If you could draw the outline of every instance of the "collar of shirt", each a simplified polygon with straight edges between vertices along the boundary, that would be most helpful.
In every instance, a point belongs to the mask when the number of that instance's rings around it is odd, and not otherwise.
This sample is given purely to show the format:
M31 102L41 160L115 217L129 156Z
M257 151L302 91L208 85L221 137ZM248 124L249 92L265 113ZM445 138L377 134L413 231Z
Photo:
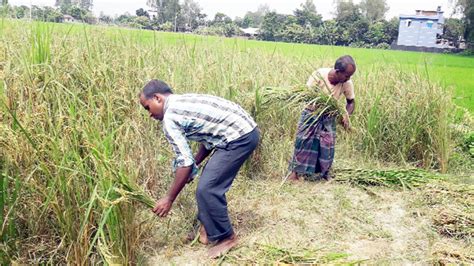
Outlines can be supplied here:
M170 94L170 96L169 94L167 98L166 98L163 112L163 116L165 114L168 108L169 104L171 98L174 97L174 94Z

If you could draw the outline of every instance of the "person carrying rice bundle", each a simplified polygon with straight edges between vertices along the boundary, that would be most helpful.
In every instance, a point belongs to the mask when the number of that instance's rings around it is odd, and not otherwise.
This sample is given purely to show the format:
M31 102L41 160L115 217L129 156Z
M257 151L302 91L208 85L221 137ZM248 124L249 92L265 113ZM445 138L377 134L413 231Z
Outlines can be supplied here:
M336 130L336 117L325 113L315 115L315 106L309 103L302 113L298 125L294 152L289 167L290 174L287 179L291 181L296 181L303 177L313 180L323 179L330 180L330 171L333 161L335 152ZM343 94L346 99L346 112L342 117L341 122L346 130L350 128L350 123L349 116L353 113L355 106L355 96L353 83L350 79L356 70L356 65L354 59L348 54L337 59L334 68L321 68L312 73L308 80L306 85L311 88L316 87L323 92L328 94L338 101Z

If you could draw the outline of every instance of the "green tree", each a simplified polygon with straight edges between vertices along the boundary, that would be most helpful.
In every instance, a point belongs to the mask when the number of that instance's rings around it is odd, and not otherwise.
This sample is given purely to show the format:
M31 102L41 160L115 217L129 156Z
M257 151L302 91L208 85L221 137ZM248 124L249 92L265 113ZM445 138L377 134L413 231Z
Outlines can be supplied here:
M202 16L205 15L201 13L201 8L198 3L192 0L184 0L183 4L182 4L180 20L179 24L179 28L184 30L187 31L191 31L195 29L200 25L203 24L202 21L204 17Z
M362 13L367 20L371 22L374 22L384 20L386 13L389 9L389 7L385 0L362 0L359 5Z
M462 38L464 34L464 26L463 22L459 19L455 18L447 18L445 22L442 38L446 39L451 42L456 46L458 46L460 38Z
M326 45L334 45L338 42L340 42L340 34L338 30L337 24L335 20L327 20L323 22L323 23L316 31L316 33L313 42L316 43Z
M90 24L97 24L98 20L97 19L92 12L86 12L85 16L83 18L83 22Z
M148 12L142 8L140 8L136 10L136 16L141 17L145 17L149 18L150 17Z
M180 15L181 9L181 5L179 4L179 0L147 0L147 5L149 6L157 12L157 15L156 19L160 25L166 22L170 22L174 25L176 30L177 25L177 21Z
M456 8L455 12L462 15L463 16L462 21L464 25L464 37L467 43L469 49L474 52L474 0L454 0L454 1Z
M113 22L113 18L112 17L107 15L102 12L101 12L98 19L99 19L99 22L107 24L111 24Z
M92 0L74 0L75 3L74 4L88 11L90 11L91 10L93 5Z
M15 18L20 19L24 18L28 15L29 11L29 7L28 7L24 5L20 5L22 6L18 6L14 7L14 14Z
M166 23L161 24L159 28L159 29L164 31L168 31L170 32L174 30L174 26L173 23L169 22L164 22Z
M335 0L335 20L340 24L350 24L362 18L362 14L361 13L360 8L358 5L354 4L352 0Z
M295 10L294 13L295 16L299 25L303 27L319 27L322 23L322 17L321 15L317 13L316 8L312 0L306 0L306 2L305 3L300 5L300 8Z
M15 14L14 9L14 7L13 7L8 4L2 5L0 3L0 16L6 18L14 18Z
M384 32L385 30L385 33L388 38L387 44L390 44L395 41L398 37L399 27L400 21L398 17L394 17L388 21L384 21L385 27Z
M242 18L238 16L236 17L235 17L233 21L234 21L235 24L239 27L241 27L246 28L249 26L245 26L245 27L243 25L243 18Z
M74 5L67 10L66 14L67 14L71 15L74 19L84 21L88 12L84 9L78 6Z
M216 13L214 18L210 23L210 28L206 31L212 35L219 35L229 37L233 36L239 33L239 29L236 23L234 23L230 17L220 12Z
M86 10L86 11L90 11L92 7L93 3L93 1L91 0L56 0L55 2L55 6L61 8L61 12L66 13L64 12L73 6L79 7Z
M300 43L305 43L309 41L309 35L307 31L306 31L304 27L296 23L292 23L287 25L278 33L279 40L280 39L285 42Z
M56 0L55 5L56 7L60 8L62 14L68 14L68 10L72 7L72 4L71 0Z
M284 29L286 25L287 18L285 15L279 14L275 12L268 12L264 17L261 28L260 29L260 34L259 38L269 41L278 41L281 34L280 34Z
M259 28L261 25L266 14L267 14L271 11L269 6L265 4L266 5L260 5L257 10L258 11L252 12L250 11L246 13L243 19L242 23L242 27L246 28L251 27L255 27Z
M275 35L278 29L278 23L277 25L278 19L278 14L275 12L269 12L269 13L265 15L260 29L260 33L259 38L263 40L270 41L275 41Z
M247 12L242 21L240 25L241 27L246 28L250 27L254 27L255 24L253 19L252 16L251 12Z
M116 22L118 22L120 24L126 24L130 23L133 19L134 17L129 13L127 12L123 14L116 18Z
M37 6L33 5L31 10L32 14L32 18L36 20L48 22L62 22L63 18L63 16L61 12L57 9L50 7L47 6L42 8Z
M224 24L232 23L232 19L228 16L223 13L219 12L218 11L215 15L214 19L211 21L211 25L215 25Z
M339 34L338 39L335 45L348 45L352 43L359 43L364 41L365 34L368 29L369 23L363 16L360 10L360 7L352 2L352 0L335 0L336 8L335 19Z
M136 28L145 29L151 29L151 25L150 20L148 17L144 16L137 16L130 20L131 21L131 25L129 25Z
M377 21L379 22L371 23L368 27L368 29L364 37L364 43L369 45L372 47L374 47L382 43L388 43L390 38L389 37L386 33L385 29L387 24L381 21Z

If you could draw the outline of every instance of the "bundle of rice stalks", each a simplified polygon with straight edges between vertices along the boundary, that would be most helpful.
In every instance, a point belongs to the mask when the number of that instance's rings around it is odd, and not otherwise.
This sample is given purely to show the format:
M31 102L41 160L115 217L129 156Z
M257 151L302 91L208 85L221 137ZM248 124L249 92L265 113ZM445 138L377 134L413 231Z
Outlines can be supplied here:
M439 233L446 236L461 239L472 239L474 236L474 186L465 184L457 185L446 183L440 183L438 184L429 184L426 190L423 191L423 200L430 208L433 225L438 232Z
M125 176L120 176L120 178L117 178L117 185L114 189L121 197L122 200L131 201L136 201L141 203L150 208L154 208L156 202L153 198L137 185L130 182L129 179L124 177Z
M292 87L268 87L263 89L262 94L264 100L263 103L266 104L284 102L287 108L296 109L301 109L307 106L311 106L312 110L314 107L314 115L317 117L324 115L335 117L340 119L345 112L345 108L339 104L337 100L320 89L316 87L298 86Z
M233 264L270 264L282 265L307 264L311 265L324 263L329 264L335 263L338 264L355 264L360 262L358 261L346 261L349 255L344 253L336 253L324 251L320 249L310 249L306 248L298 250L287 249L267 244L258 244L257 248L251 251L257 252L247 256L236 254L226 256L226 262L229 262Z
M137 187L133 186L124 186L122 185L121 187L117 187L114 189L122 198L123 199L129 201L136 201L141 203L150 208L154 208L155 206L155 202L153 198L141 189Z
M358 169L340 168L335 170L336 176L335 180L339 182L347 182L355 185L370 186L400 187L411 189L427 183L434 180L440 180L439 176L417 169L384 169L386 170L378 169Z
M121 200L130 201L136 201L141 203L150 208L154 208L156 202L154 199L135 183L131 182L130 178L121 173L117 173L116 181L118 186L113 189L122 197L115 201L123 201ZM199 174L199 170L194 164L192 170L190 177L189 176L188 183L192 182Z

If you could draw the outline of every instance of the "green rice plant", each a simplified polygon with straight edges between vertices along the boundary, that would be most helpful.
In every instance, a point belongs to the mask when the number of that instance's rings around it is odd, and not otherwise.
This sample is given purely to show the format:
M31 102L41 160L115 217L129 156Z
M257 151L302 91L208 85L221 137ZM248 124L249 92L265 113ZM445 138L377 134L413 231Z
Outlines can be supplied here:
M347 183L363 186L373 186L396 187L400 187L410 189L438 180L442 179L442 177L419 169L361 169L339 168L335 169L336 176L335 181Z
M31 30L33 33L30 38L31 51L30 52L31 62L34 64L46 64L50 62L51 58L51 53L52 31L53 29L51 25L46 23L33 23Z
M18 229L15 222L16 212L18 209L17 205L19 196L21 192L21 184L19 179L12 177L7 174L7 169L3 167L7 162L0 161L0 166L4 169L2 173L0 173L0 221L2 221L0 229L0 263L6 264L15 253L17 248L16 244L13 240L18 237Z
M428 169L438 169L442 172L446 172L449 158L454 144L449 126L454 120L455 109L449 91L443 89L422 79L417 75L394 71L383 79L379 78L380 73L376 70L367 73L357 92L356 103L356 110L351 120L352 124L356 130L352 134L344 136L355 149L362 151L366 156L380 160L400 164L409 164Z

